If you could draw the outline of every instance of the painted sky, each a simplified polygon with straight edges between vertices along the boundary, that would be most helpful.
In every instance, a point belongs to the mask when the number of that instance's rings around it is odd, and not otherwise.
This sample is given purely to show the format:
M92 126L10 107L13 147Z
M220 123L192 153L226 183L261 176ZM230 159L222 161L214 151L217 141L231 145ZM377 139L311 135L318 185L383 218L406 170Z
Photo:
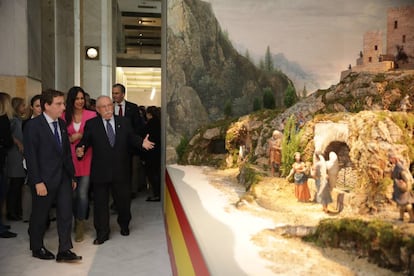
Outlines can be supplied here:
M339 82L340 72L347 69L349 64L354 65L362 48L363 34L367 31L379 30L383 32L385 50L385 43L387 8L392 7L400 7L414 4L414 0L273 0L205 0L211 3L214 12L223 30L228 32L230 39L242 55L247 48L252 57L262 57L268 45L273 54L282 53L290 60L299 63L305 70L315 75L322 88L326 88Z

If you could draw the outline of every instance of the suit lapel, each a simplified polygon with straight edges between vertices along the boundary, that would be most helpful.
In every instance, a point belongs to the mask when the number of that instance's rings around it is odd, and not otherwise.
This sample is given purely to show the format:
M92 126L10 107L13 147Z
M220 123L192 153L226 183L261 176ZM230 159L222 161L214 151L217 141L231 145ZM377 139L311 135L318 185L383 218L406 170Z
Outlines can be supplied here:
M60 129L61 137L62 150L63 152L65 148L66 150L68 139L66 139L67 135L67 130L65 126L63 124L63 120L59 118L58 120L58 124Z
M114 119L115 125L115 134L116 140L115 138L115 143L114 148L117 144L117 140L119 140L118 138L120 134L121 125L120 122L120 118L117 116L114 117L115 121Z
M126 100L125 107L125 116L132 116L130 115L131 113L131 106L129 102L127 101Z

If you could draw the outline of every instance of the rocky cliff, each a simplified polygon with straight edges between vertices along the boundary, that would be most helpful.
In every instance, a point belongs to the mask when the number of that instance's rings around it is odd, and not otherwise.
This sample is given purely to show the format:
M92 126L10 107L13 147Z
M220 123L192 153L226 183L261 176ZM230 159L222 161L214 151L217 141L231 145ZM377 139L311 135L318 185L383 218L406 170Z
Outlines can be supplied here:
M182 137L191 137L196 129L210 122L224 118L224 108L231 106L232 115L239 116L250 113L253 109L253 102L255 98L263 99L263 88L270 87L274 93L277 106L283 106L283 95L290 81L284 74L280 73L267 74L256 68L249 60L237 53L222 31L209 3L198 0L173 0L168 2L167 58L167 143L170 148L178 145Z

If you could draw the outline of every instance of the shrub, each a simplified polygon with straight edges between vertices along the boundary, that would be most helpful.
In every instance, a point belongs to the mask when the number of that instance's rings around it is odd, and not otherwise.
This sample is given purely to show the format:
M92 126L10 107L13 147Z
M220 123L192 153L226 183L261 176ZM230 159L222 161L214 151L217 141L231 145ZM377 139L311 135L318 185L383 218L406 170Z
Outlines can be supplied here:
M230 118L232 115L232 104L230 100L229 100L227 101L226 102L224 108L224 114L226 118Z
M298 99L296 93L295 89L294 88L290 83L286 89L285 93L284 100L285 107L290 107L296 103Z
M260 99L256 97L255 99L254 97L253 106L253 111L257 111L261 109L261 106Z
M263 107L267 109L274 109L275 107L275 99L272 90L270 88L266 88L262 91L264 92L263 97Z
M184 155L187 147L189 143L189 139L186 137L182 137L179 144L176 148L177 156L178 156L178 160L179 162L181 161L182 163Z

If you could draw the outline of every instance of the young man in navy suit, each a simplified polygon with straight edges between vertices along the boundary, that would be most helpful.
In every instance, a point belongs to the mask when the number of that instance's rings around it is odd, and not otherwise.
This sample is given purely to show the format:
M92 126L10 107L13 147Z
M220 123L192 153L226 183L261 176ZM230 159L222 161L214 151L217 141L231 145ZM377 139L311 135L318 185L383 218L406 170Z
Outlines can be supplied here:
M96 102L96 109L100 116L91 119L86 122L82 139L77 146L76 153L78 158L82 158L86 150L93 148L90 179L93 184L94 198L94 224L97 236L93 243L97 245L101 244L108 240L110 232L109 215L109 194L111 190L114 202L118 212L118 217L117 221L121 229L120 233L124 236L129 236L129 223L131 219L130 204L131 206L131 197L130 176L131 178L130 153L132 148L143 150L149 150L153 148L155 144L148 140L148 136L143 139L134 133L129 120L123 117L113 115L114 109L112 100L107 96L99 96Z
M24 154L27 166L28 176L28 183L32 190L32 212L29 225L30 239L30 247L33 257L41 259L55 259L55 255L44 247L43 240L49 217L49 211L53 203L56 203L57 226L59 239L59 247L56 261L61 262L74 262L83 259L71 251L72 245L71 237L72 219L72 192L76 187L76 183L74 180L74 167L72 162L71 151L65 123L60 117L65 109L63 92L53 90L47 90L42 92L40 100L43 114L27 122L24 131Z

